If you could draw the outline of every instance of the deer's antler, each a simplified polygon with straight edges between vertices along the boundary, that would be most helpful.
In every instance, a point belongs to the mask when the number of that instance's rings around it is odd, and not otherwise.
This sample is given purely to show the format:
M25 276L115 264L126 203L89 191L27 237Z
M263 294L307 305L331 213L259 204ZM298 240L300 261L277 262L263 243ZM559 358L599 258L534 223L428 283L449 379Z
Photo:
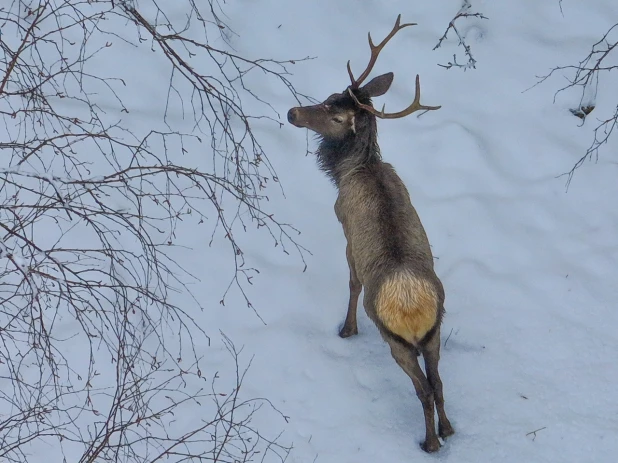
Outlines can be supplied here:
M424 110L427 111L440 109L442 106L427 106L420 104L420 78L418 73L416 77L415 97L411 105L402 111L395 113L385 113L385 106L383 106L382 111L378 111L370 105L360 103L350 88L348 88L348 92L359 107L373 114L377 117L384 119L390 119L401 118L420 110Z
M383 48L394 35L400 30L408 26L418 25L415 23L408 23L400 25L401 14L399 14L392 30L382 42L376 46L373 42L370 33L368 33L368 39L371 52L370 60L364 72L360 75L358 79L354 78L350 65L350 61L348 61L347 66L348 73L351 81L351 89L357 89L368 76L374 66L379 54Z

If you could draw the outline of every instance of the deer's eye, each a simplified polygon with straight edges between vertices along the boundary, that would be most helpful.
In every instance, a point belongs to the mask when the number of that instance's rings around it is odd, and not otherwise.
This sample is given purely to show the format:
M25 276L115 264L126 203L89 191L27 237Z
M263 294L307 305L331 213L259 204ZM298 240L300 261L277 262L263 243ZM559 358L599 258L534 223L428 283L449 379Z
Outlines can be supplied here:
M344 119L340 116L336 116L332 118L333 121L339 124L343 123L344 121Z

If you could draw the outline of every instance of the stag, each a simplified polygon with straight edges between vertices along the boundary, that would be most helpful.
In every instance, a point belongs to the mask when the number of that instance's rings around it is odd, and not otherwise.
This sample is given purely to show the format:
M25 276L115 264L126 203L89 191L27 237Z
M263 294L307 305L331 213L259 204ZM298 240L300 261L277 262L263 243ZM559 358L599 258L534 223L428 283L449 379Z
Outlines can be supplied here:
M331 179L339 190L334 211L343 228L347 243L346 254L350 272L349 285L350 294L347 315L339 334L343 339L357 334L357 305L361 289L365 289L363 302L366 312L390 347L392 355L397 363L411 379L423 408L427 435L420 447L427 452L435 452L441 447L435 428L434 403L438 416L438 433L443 439L455 433L445 413L442 382L438 370L440 351L440 327L444 312L444 288L434 269L433 257L426 234L405 186L392 165L382 160L377 140L377 119L401 118L418 111L438 110L441 106L425 106L420 103L420 80L416 75L416 95L410 106L399 112L386 114L384 106L380 112L373 107L371 99L386 94L395 76L390 72L376 77L363 86L383 48L398 31L415 23L400 24L400 14L392 30L382 42L375 46L369 33L370 59L365 71L355 80L348 60L347 68L351 83L342 93L333 94L320 104L289 109L288 121L295 126L312 130L321 138L316 158L319 166ZM425 365L425 374L417 359L422 353Z

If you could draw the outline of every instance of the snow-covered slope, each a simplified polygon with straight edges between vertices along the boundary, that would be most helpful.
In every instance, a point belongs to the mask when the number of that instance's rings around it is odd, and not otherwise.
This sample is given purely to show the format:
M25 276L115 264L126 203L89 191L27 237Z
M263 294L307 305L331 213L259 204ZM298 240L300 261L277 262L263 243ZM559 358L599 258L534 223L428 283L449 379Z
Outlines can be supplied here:
M380 57L374 72L395 72L394 88L382 100L391 111L405 107L413 96L413 75L420 73L424 103L444 105L441 110L416 118L378 122L383 157L394 164L405 181L429 235L447 293L447 315L443 329L444 346L441 364L448 410L457 432L436 456L426 456L416 445L424 437L422 410L410 382L393 360L372 324L362 314L359 337L343 340L335 336L347 303L347 272L344 237L332 210L336 191L304 154L305 134L289 125L271 134L270 153L288 197L276 203L276 212L303 230L302 241L313 253L304 274L292 258L283 259L271 249L255 248L252 256L262 270L250 297L268 325L264 327L241 305L215 311L216 324L256 354L249 386L255 394L269 394L291 418L284 435L295 444L289 461L348 462L450 461L463 462L610 462L618 452L618 376L617 361L618 239L616 139L602 151L600 161L579 168L567 194L564 179L555 177L569 169L591 143L591 120L582 129L567 109L578 104L577 94L566 94L553 103L554 91L565 82L558 77L524 93L553 66L573 63L586 55L589 47L618 19L618 7L612 1L563 2L564 17L557 1L473 2L490 19L461 21L477 62L476 71L446 70L435 65L450 60L456 44L452 38L440 49L432 51L460 2L361 2L288 2L270 1L233 3L231 16L242 37L238 44L242 51L319 57L295 68L294 82L303 91L320 99L347 86L346 60L356 69L367 61L366 31L378 38L387 33L397 15L420 24L399 34ZM611 109L617 84L601 80L597 111ZM273 95L278 110L283 114L295 102ZM218 292L214 281L204 295Z
M423 411L412 386L361 309L358 336L344 340L336 336L349 298L344 234L332 211L337 192L306 154L307 134L291 125L258 124L262 139L285 191L285 198L274 185L269 190L271 212L302 231L298 241L311 251L306 272L297 254L284 255L262 234L240 235L249 264L260 269L247 293L264 324L236 291L219 305L232 273L229 250L221 236L209 248L210 229L182 223L177 233L184 247L176 255L183 267L202 281L191 288L206 310L195 317L212 337L212 346L199 342L205 375L228 373L219 329L254 358L241 392L247 397L267 397L289 420L256 415L255 426L271 434L283 431L281 442L294 445L287 461L294 463L441 461L463 463L612 462L618 453L618 309L618 191L617 136L601 150L599 163L586 163L576 173L567 193L561 173L569 170L591 144L593 120L584 125L567 110L578 103L578 96L567 92L553 102L554 91L565 83L559 76L525 92L554 66L577 62L618 18L618 4L613 0L473 1L474 8L489 18L460 21L477 63L475 71L438 67L462 52L451 33L440 49L432 50L462 2L318 0L232 0L223 5L230 25L240 35L232 41L240 55L280 58L317 57L293 66L291 79L298 90L320 100L347 87L346 61L350 58L353 69L362 69L368 60L367 31L377 40L390 30L397 15L419 25L400 32L381 55L373 73L395 72L393 89L382 99L388 110L400 110L413 99L415 74L421 75L423 103L443 107L419 117L379 122L379 140L384 158L393 164L407 185L430 240L447 296L441 367L448 414L457 432L436 455L426 455L418 446L424 435ZM162 103L157 78L164 87L168 76L149 70L145 54L140 68L129 66L134 79L143 81L133 99L132 111L142 111L144 128L153 123L148 114L160 113ZM288 94L265 85L260 93L284 118L288 109L297 104ZM615 105L618 85L606 79L600 82L596 111L600 113ZM133 64L142 57L126 56Z

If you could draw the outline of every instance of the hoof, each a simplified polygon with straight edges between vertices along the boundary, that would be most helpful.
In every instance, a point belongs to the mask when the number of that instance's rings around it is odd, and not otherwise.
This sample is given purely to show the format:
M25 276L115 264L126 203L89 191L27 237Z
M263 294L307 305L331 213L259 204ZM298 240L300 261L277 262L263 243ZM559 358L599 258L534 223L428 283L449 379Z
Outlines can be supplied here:
M455 432L453 428L449 422L445 423L446 424L439 423L438 429L439 433L439 436L444 439L453 435Z
M349 328L350 327L343 326L339 332L339 336L342 338L347 338L358 334L358 329L357 327L353 327Z
M424 442L420 444L421 449L426 452L429 453L433 453L439 450L440 448L440 444L436 437L436 439L434 440L427 440Z

